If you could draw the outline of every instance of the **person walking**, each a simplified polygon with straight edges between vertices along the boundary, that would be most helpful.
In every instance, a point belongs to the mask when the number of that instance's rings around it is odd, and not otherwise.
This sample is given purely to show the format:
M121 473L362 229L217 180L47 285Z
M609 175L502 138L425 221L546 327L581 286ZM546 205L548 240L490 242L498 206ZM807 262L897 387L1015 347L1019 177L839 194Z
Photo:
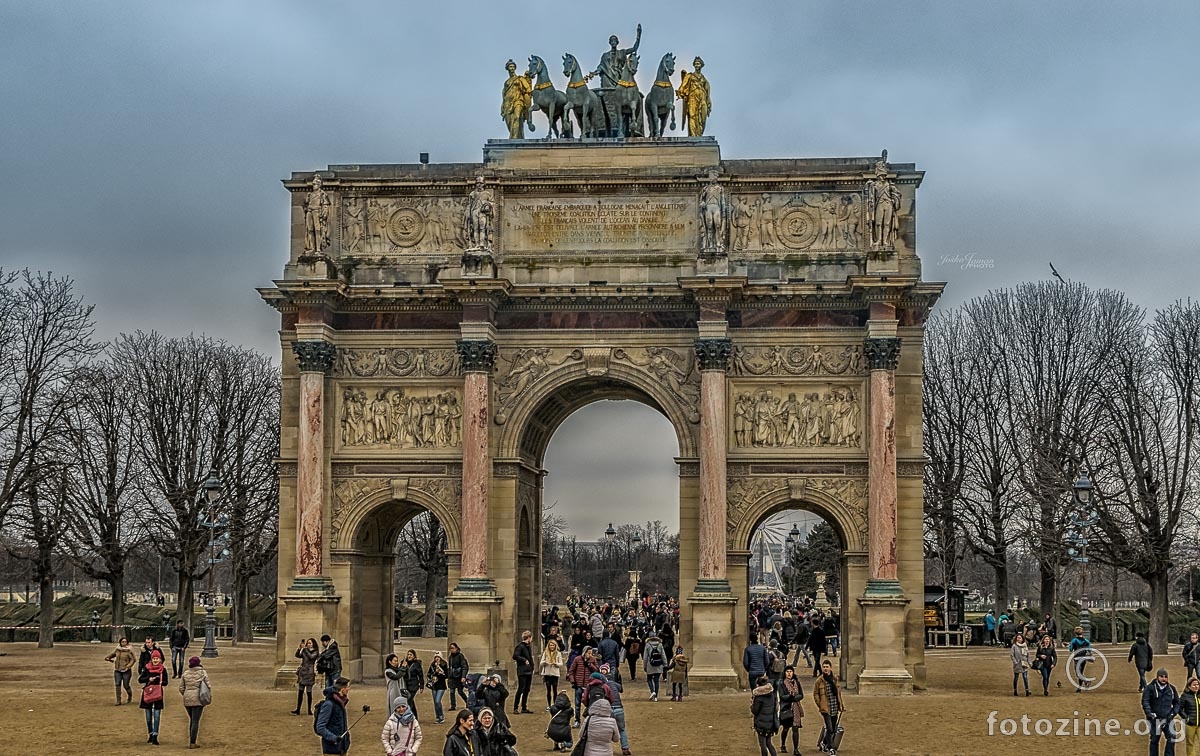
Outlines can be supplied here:
M1149 753L1153 756L1157 756L1159 739L1165 737L1166 742L1164 756L1174 756L1175 736L1174 718L1179 709L1179 693L1168 681L1168 671L1161 667L1157 672L1156 679L1146 686L1142 693L1142 708L1149 725Z
M408 701L413 714L419 719L419 713L415 700L420 691L424 688L425 680L422 665L414 649L408 649L405 655L404 661L400 664L405 692L404 696Z
M1186 756L1200 756L1200 680L1195 677L1189 677L1184 690L1179 699L1178 712L1184 728Z
M802 655L808 668L813 668L813 664L810 651L807 644L810 636L810 626L805 617L801 615L797 617L796 629L793 641L795 648L795 653L791 663L796 666Z
M682 646L678 646L668 666L668 677L671 684L671 701L682 702L688 681L688 672L690 664Z
M476 726L480 747L479 756L508 756L517 741L516 737L511 731L506 723L495 717L494 713L490 708L484 707L479 713L476 719Z
M1192 632L1189 639L1183 646L1182 654L1185 665L1187 678L1197 677L1197 667L1200 666L1200 634Z
M149 660L139 675L139 681L143 686L140 707L144 710L149 744L158 745L158 737L162 711L164 707L164 693L169 681L169 675L163 664L164 660L161 650L155 648L150 654Z
M391 704L392 712L384 724L381 734L381 740L386 756L416 756L422 743L423 734L415 715L409 708L407 699L398 696Z
M447 682L450 692L450 711L455 711L457 707L457 698L461 698L465 707L467 700L467 696L464 690L463 686L470 669L468 661L457 643L451 641L448 645L449 655L447 661L448 667Z
M1025 696L1031 695L1029 686L1028 671L1031 665L1030 650L1023 635L1017 635L1010 650L1010 659L1013 671L1013 695L1018 696L1017 682L1019 677L1024 680Z
M582 714L583 696L586 690L591 673L598 671L599 667L595 660L594 651L590 648L585 648L582 653L571 662L568 669L568 679L573 686L575 705L574 711L575 720L574 724L577 729L579 727Z
M611 743L619 743L620 739L618 724L612 714L612 707L610 702L602 698L589 706L587 722L580 734L580 740L584 745L583 756L612 756Z
M481 749L479 739L478 732L475 728L475 717L468 708L464 708L457 714L454 726L447 732L446 739L443 749L443 756L480 756ZM466 702L464 697L464 706Z
M340 677L324 689L324 700L319 703L313 730L321 737L322 754L344 755L350 750L351 742L346 711L350 681L346 678Z
M1054 645L1053 637L1049 635L1044 635L1035 651L1032 667L1041 674L1043 692L1044 696L1048 696L1050 676L1057 663L1057 655Z
M202 665L199 657L193 656L188 660L187 667L180 678L181 682L180 689L184 706L189 718L189 748L197 748L196 743L200 721L204 708L211 703L211 685L207 672Z
M114 666L113 674L116 696L116 706L122 705L122 699L121 695L123 686L126 695L126 703L131 703L132 699L131 680L133 667L136 662L136 658L127 638L121 637L118 642L118 646L105 658L105 662L112 662Z
M762 632L754 636L743 652L742 665L753 688L758 678L768 674L771 666L771 656L767 648L762 642Z
M813 658L813 677L817 677L821 666L821 658L825 653L827 649L827 641L825 633L819 621L814 618L810 626L807 646Z
M760 752L760 756L778 756L773 743L773 738L778 730L778 701L776 691L768 676L762 674L756 681L756 686L752 691L752 703L750 709L753 719L753 727L757 735Z
M623 756L627 756L631 754L625 719L625 712L621 696L623 689L621 682L614 677L617 670L612 666L602 662L599 673L602 677L602 687L607 693L611 704L613 717L617 723L619 732L619 739Z
M997 644L996 633L997 621L993 610L989 609L985 615L984 620L986 633L985 644L993 646Z
M824 739L817 744L820 750L832 756L836 756L837 731L841 716L846 710L843 704L830 659L824 659L821 664L821 674L813 684L813 699L824 721Z
M532 632L527 630L522 633L521 641L514 648L512 659L516 664L516 672L518 683L514 703L513 714L530 713L528 706L528 701L534 669L533 655L531 646Z
M1076 694L1084 688L1088 688L1090 681L1085 676L1086 665L1093 659L1090 640L1084 636L1082 627L1077 625L1074 629L1074 636L1069 646L1075 671L1077 685Z
M171 655L172 676L177 679L183 674L185 652L190 643L190 634L182 620L178 620L175 627L171 632L168 639Z
M1149 644L1143 633L1138 632L1128 654L1127 662L1134 662L1139 675L1138 693L1142 692L1146 686L1146 675L1151 669L1154 656L1153 648Z
M150 660L153 653L157 652L159 656L165 659L165 655L159 647L155 639L151 636L147 636L141 649L139 654L137 671L140 679L140 677Z
M780 753L788 753L787 742L787 736L790 729L792 736L792 752L799 754L798 740L804 714L802 702L804 695L803 688L793 665L789 665L785 668L783 676L777 689L779 701L780 741Z
M643 645L641 640L632 628L625 640L625 658L629 669L631 682L636 682L637 663L641 655Z
M305 701L307 695L307 713L311 716L313 712L312 707L312 691L316 677L315 666L320 654L316 639L311 637L301 642L294 655L301 660L296 672L297 680L297 703L295 709L290 712L298 716L301 712L301 706Z
M341 676L342 668L342 660L339 647L336 641L326 634L321 636L320 640L322 649L315 666L315 672L325 674L325 688L331 687Z
M657 703L661 678L669 659L661 641L656 634L651 634L647 639L643 661L643 669L647 677L647 683L650 694L649 700Z
M550 638L547 642L540 659L538 672L542 677L546 693L547 706L545 710L550 711L558 694L559 680L563 673L564 659L556 641Z
M431 691L433 702L436 724L442 724L444 720L444 712L442 702L447 687L448 671L448 665L440 651L436 651L426 673L427 684Z

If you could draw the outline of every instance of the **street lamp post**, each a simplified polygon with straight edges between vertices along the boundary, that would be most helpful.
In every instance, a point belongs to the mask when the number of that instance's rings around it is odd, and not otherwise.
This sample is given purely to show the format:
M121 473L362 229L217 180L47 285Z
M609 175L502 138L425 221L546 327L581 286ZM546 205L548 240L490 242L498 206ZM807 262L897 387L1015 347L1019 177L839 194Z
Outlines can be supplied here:
M205 625L205 643L200 656L207 658L214 658L219 656L215 641L216 619L213 587L216 558L215 530L218 521L214 515L214 509L222 493L222 484L214 468L202 486L207 501L207 511L204 525L209 529L210 561L208 579Z
M1087 570L1088 558L1086 552L1089 539L1088 530L1098 522L1097 512L1092 508L1093 484L1088 476L1086 468L1082 468L1078 479L1073 483L1073 494L1076 510L1069 517L1071 527L1068 537L1074 545L1068 549L1068 555L1074 560L1081 564L1081 580L1079 624L1082 629L1084 637L1090 640L1090 612L1087 605Z
M612 564L613 558L612 546L615 539L616 532L611 521L604 533L604 540L606 547L610 569ZM611 590L612 588L611 581L607 587ZM610 582L614 577L610 576Z
M640 601L640 578L641 574L640 567L640 548L642 544L642 539L640 535L635 533L631 540L634 551L634 568L631 574L632 582L633 597L635 601Z

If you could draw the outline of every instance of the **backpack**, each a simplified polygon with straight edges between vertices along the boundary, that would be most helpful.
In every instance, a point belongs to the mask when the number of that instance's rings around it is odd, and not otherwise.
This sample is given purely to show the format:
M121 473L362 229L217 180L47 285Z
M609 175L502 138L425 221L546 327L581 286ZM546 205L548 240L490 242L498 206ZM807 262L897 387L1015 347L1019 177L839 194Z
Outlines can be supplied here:
M656 645L651 650L648 657L648 660L651 666L665 666L665 657L661 645Z
M786 660L785 656L772 652L771 672L775 674L781 674L784 672L786 665Z
M313 730L316 735L322 736L317 727L318 721L324 706L329 704L329 699L323 699L313 708Z

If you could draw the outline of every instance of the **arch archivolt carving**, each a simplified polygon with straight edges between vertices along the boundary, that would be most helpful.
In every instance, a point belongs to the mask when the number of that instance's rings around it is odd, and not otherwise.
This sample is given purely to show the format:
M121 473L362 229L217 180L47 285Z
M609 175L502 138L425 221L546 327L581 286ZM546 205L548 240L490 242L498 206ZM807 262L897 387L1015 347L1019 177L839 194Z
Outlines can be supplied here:
M628 347L590 346L577 348L532 348L502 349L497 361L500 366L495 381L493 420L500 428L497 457L520 457L522 436L528 423L547 400L566 387L586 380L605 381L613 387L623 385L630 389L629 398L649 404L664 414L677 432L681 457L697 456L697 425L699 421L699 373L690 347L645 346Z
M738 476L727 479L727 526L730 548L746 548L756 527L767 517L779 511L791 508L808 508L827 519L840 534L847 551L865 551L868 547L868 480L839 476Z
M334 479L332 489L330 527L330 551L354 549L354 537L364 522L381 508L394 501L405 501L416 505L428 511L436 517L446 531L448 551L461 550L461 481L448 478L422 477L392 478L373 477Z

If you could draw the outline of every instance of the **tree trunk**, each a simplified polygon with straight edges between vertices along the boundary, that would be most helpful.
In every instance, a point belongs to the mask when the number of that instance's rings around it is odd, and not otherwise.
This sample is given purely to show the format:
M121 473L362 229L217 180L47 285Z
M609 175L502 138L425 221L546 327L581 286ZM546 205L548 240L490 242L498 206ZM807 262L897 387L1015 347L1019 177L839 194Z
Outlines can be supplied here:
M193 622L194 602L193 592L194 586L194 578L186 571L180 570L177 575L178 594L177 599L176 618L183 620L190 633L194 628Z
M1043 564L1040 568L1040 611L1042 614L1049 613L1053 616L1057 615L1056 606L1056 600L1057 578L1054 571Z
M127 637L126 630L123 626L125 622L125 614L124 575L114 575L107 579L111 592L111 641L115 643L122 637Z
M421 634L422 639L435 637L436 629L436 624L439 576L437 569L431 568L426 571L425 592L425 614Z
M995 578L996 593L994 599L994 606L997 618L1008 609L1010 596L1009 591L1009 578L1006 560L1002 561L997 561L993 566Z
M234 575L233 601L231 609L234 633L234 645L253 642L253 632L252 617L249 605L249 581L239 572Z
M1149 629L1147 641L1156 652L1165 658L1167 654L1167 648L1169 627L1168 586L1169 578L1166 569L1145 578L1150 588Z
M44 649L53 648L54 643L53 630L53 623L55 611L53 603L54 597L54 577L53 570L39 566L38 580L40 601L39 616L39 632L38 649Z

